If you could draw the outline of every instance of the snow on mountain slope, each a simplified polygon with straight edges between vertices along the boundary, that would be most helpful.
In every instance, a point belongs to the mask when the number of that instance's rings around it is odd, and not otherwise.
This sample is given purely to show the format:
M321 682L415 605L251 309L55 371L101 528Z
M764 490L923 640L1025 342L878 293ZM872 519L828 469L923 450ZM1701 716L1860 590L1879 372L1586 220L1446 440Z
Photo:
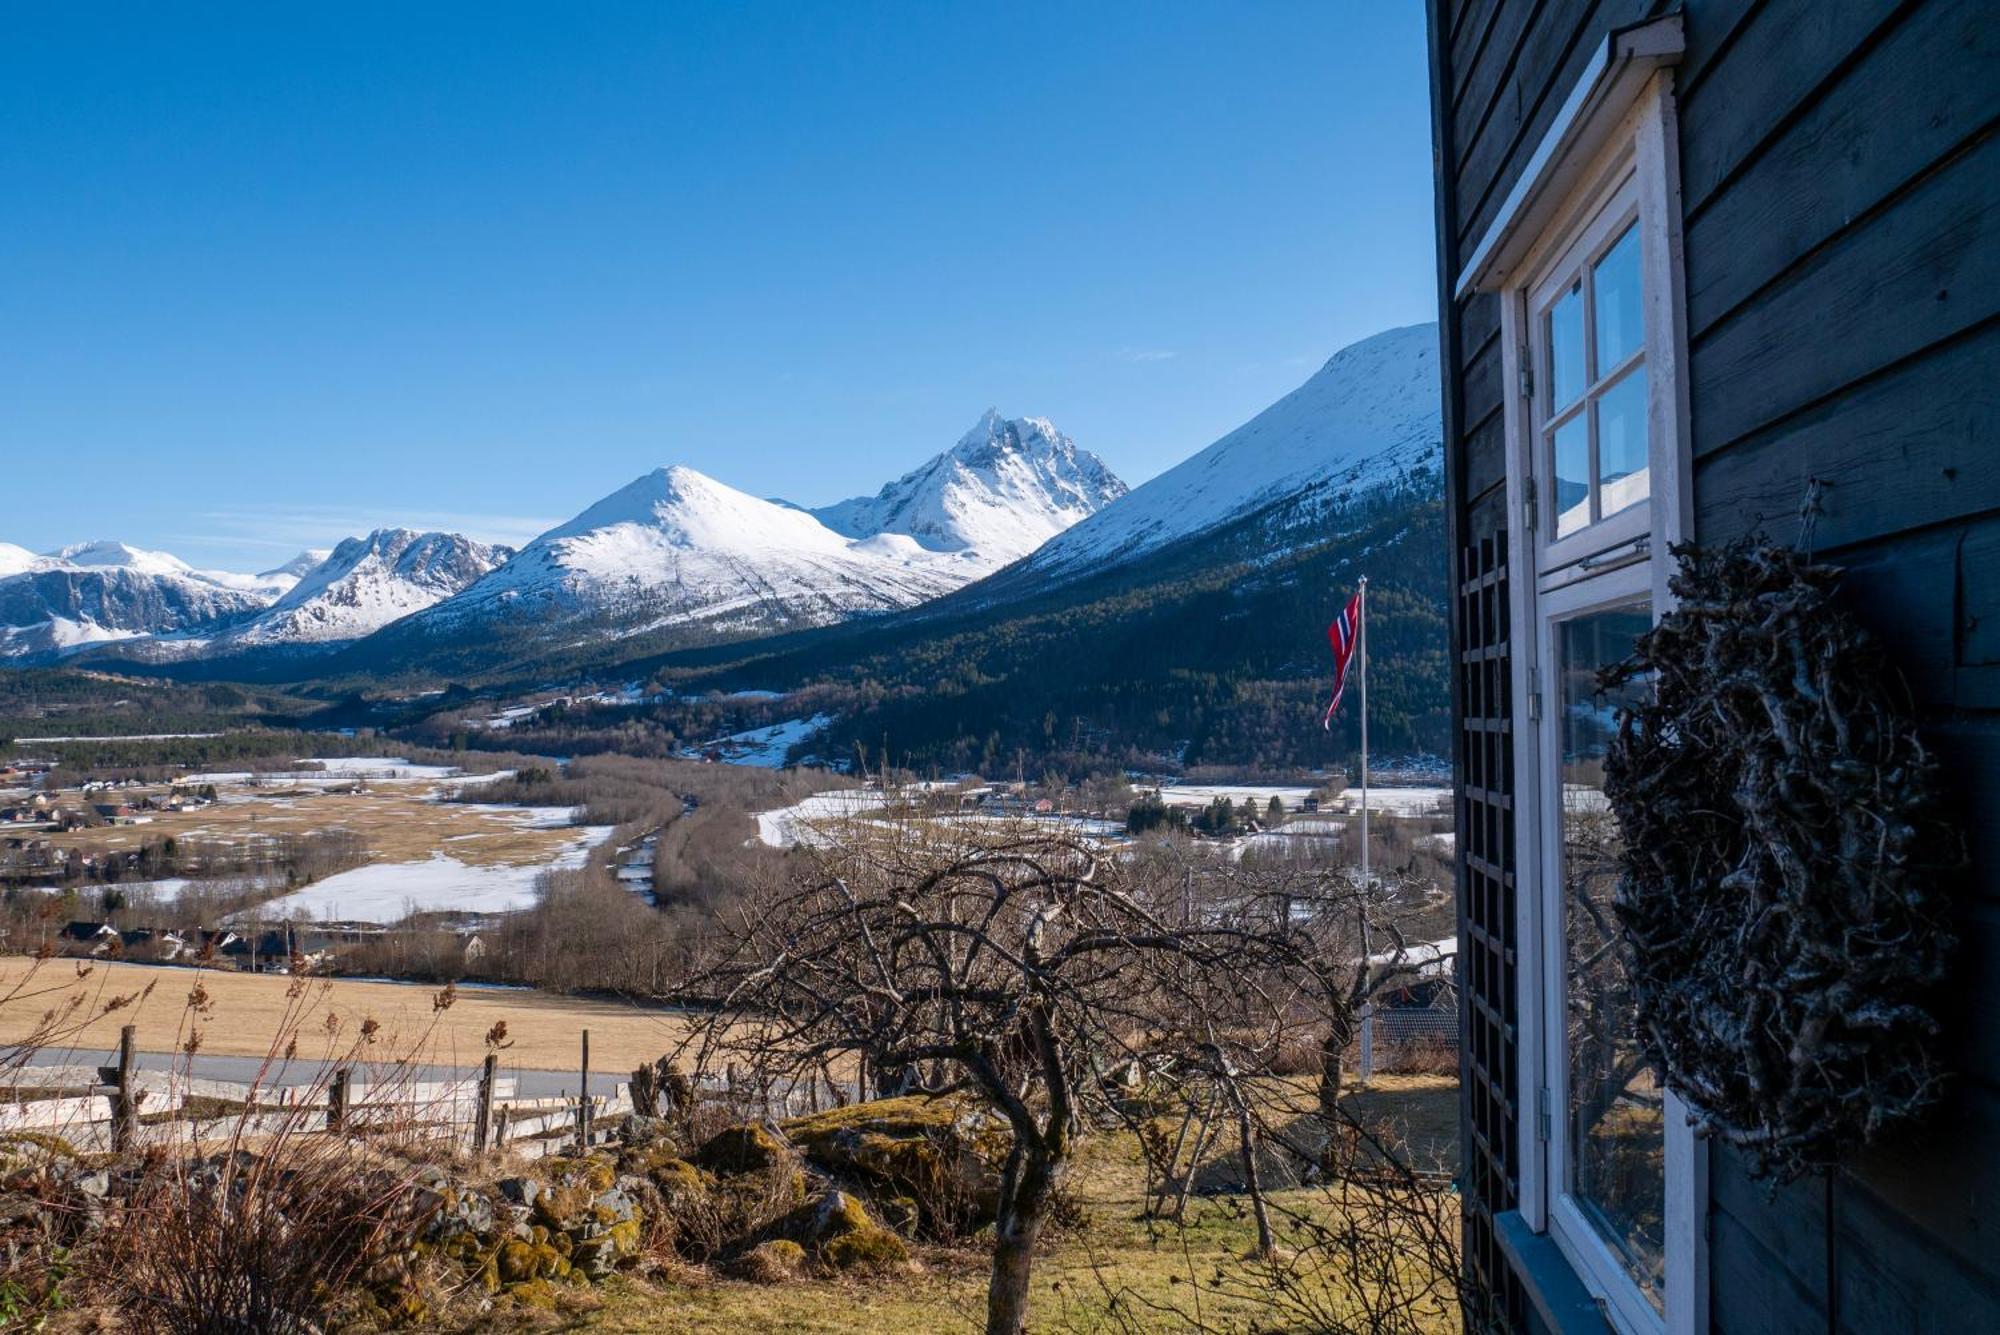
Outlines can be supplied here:
M1313 498L1334 501L1398 479L1416 467L1436 466L1441 436L1436 324L1423 324L1388 330L1342 349L1300 387L1208 447L1048 541L1028 560L1021 573L1063 580L1114 565L1273 506ZM1317 511L1302 505L1299 514L1308 517Z
M683 466L648 473L531 542L508 562L461 594L412 619L427 633L484 621L593 619L616 635L687 623L718 622L735 628L823 624L849 615L909 606L959 586L980 573L966 554L930 552L913 541L845 538L802 510L750 496Z
M509 548L481 544L456 534L384 528L362 538L349 538L300 576L288 592L257 617L223 637L217 649L286 644L318 644L355 639L460 592L497 567L512 554Z
M146 575L191 575L195 573L190 565L167 553L147 550L108 540L94 540L88 542L69 545L47 554L49 560L85 569L122 568Z
M43 559L27 549L10 543L0 542L0 579L22 573L34 567L38 561Z
M294 581L304 577L327 560L333 554L331 549L308 549L277 567L260 573L257 578L261 580L276 580L288 577Z
M0 579L0 658L53 657L91 644L153 636L200 637L245 620L271 602L271 593L229 586L160 553L147 553L115 544L88 544L63 550L92 564L82 565L59 553L33 559L26 567Z
M1081 450L1045 418L1006 419L990 408L967 434L950 449L869 497L857 497L810 512L828 527L847 537L861 539L883 534L906 535L930 551L967 553L986 570L996 569L1030 553L1051 538L1126 494L1127 488L1095 454Z

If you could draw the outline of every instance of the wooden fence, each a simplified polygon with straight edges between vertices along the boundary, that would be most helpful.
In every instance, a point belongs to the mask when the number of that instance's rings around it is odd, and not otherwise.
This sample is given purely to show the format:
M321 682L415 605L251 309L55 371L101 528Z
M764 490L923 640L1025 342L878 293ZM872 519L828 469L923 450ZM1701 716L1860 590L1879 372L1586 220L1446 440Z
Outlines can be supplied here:
M393 1065L320 1068L311 1078L286 1081L283 1071L251 1080L232 1080L194 1075L190 1063L161 1055L145 1067L128 1026L112 1066L20 1065L5 1079L12 1089L0 1098L0 1134L39 1133L56 1135L77 1150L118 1149L148 1145L193 1146L209 1142L301 1132L364 1135L404 1132L460 1141L475 1153L502 1148L533 1158L603 1139L599 1123L634 1111L629 1083L617 1083L610 1094L589 1093L588 1036L584 1034L576 1093L523 1097L518 1077L500 1074L497 1055L488 1055L481 1067L442 1079L417 1079L410 1070ZM697 1098L724 1105L740 1120L783 1119L853 1098L857 1091L819 1081L752 1084L730 1073L696 1081Z

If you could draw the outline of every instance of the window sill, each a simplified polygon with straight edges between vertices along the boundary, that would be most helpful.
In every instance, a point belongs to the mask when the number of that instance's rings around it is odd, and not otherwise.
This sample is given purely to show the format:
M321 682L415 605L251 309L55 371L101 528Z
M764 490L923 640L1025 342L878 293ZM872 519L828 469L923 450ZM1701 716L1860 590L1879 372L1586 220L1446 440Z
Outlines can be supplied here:
M1544 1327L1555 1335L1602 1335L1610 1329L1601 1309L1550 1237L1532 1231L1519 1211L1506 1211L1495 1215L1496 1238L1503 1252L1522 1283L1524 1294Z

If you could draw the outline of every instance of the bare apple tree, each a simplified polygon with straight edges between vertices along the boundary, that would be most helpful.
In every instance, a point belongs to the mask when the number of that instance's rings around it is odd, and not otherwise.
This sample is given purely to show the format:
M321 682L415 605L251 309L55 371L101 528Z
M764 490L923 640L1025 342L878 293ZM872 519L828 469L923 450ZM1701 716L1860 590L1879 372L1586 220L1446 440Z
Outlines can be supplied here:
M971 1092L996 1113L1012 1134L1000 1181L986 1329L994 1335L1012 1335L1025 1327L1033 1253L1080 1137L1092 1125L1109 1125L1135 1091L1191 1071L1227 1090L1240 1071L1257 1069L1323 994L1307 957L1312 941L1283 912L1186 895L1173 880L1149 877L1083 841L1026 827L906 827L815 851L794 881L759 894L727 926L728 945L690 988L710 1008L696 1038L704 1067L724 1060L748 1064L765 1081L801 1078L831 1066L865 1066L877 1091Z

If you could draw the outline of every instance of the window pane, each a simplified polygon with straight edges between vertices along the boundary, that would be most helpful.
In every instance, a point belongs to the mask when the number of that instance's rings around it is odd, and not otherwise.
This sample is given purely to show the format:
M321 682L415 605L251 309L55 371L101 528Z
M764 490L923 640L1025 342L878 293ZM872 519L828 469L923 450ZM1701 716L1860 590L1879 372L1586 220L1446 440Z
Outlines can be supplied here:
M1594 405L1598 418L1600 516L1609 516L1649 497L1649 470L1646 366L1642 365L1604 392Z
M1584 390L1588 382L1585 360L1582 293L1578 282L1551 308L1547 317L1551 380L1552 405L1557 410L1574 401Z
M1632 1003L1611 900L1617 877L1618 828L1603 795L1603 760L1618 706L1648 687L1640 681L1611 694L1598 690L1597 670L1626 657L1651 622L1650 604L1641 602L1577 617L1559 626L1562 771L1562 886L1566 966L1565 1019L1568 1068L1568 1191L1656 1306L1660 1306L1664 1271L1664 1112L1661 1089L1635 1049Z
M1594 267L1592 276L1594 300L1597 361L1594 374L1600 378L1640 347L1642 340L1640 257L1639 239L1636 224L1628 229Z
M1587 425L1584 414L1580 413L1556 430L1553 437L1553 466L1556 536L1560 538L1580 530L1590 524L1589 467Z

